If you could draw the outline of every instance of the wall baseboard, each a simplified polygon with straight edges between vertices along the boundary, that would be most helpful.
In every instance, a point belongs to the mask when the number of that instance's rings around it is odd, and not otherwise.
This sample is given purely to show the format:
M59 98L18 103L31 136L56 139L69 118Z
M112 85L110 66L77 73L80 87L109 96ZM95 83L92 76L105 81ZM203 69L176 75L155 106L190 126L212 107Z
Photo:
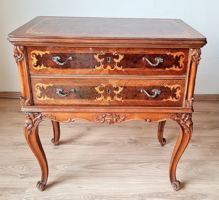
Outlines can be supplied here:
M0 92L0 98L4 98L5 100L5 98L8 99L20 99L21 93L19 92Z
M210 95L206 94L204 95L200 94L196 94L195 96L194 94L195 100L196 101L219 101L219 94L212 95L208 94ZM19 92L0 92L0 98L9 99L19 99L21 95L21 93Z
M215 95L207 94L202 95L204 94L196 94L194 95L195 101L219 101L219 94L213 94Z

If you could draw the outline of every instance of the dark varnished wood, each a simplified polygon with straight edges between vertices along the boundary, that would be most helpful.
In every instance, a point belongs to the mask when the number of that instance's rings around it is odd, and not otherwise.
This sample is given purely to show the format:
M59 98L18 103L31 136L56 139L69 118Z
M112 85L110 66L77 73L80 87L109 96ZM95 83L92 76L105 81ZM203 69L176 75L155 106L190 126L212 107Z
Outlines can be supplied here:
M201 58L200 55L201 57L201 50L199 49L191 49L190 52L191 56L191 60L189 76L188 91L188 95L187 99L192 99L193 97L195 85L195 82L197 70L198 65Z
M125 80L117 79L105 79L101 78L97 79L88 78L76 79L62 79L54 78L52 79L32 79L32 87L34 102L35 105L102 105L137 105L160 106L182 106L182 102L185 88L185 80L149 80L123 79ZM153 95L153 89L157 89L161 90L161 94L153 98L148 97L145 93L141 93L141 89L147 90L150 95ZM75 89L75 92L71 92L68 96L64 97L60 97L55 91L56 88L64 89L64 93L66 93L72 89ZM116 95L114 92L120 90L116 87L118 86L123 90ZM99 85L99 91L103 92L102 94L98 93L96 89ZM107 93L108 88L112 92L108 95ZM101 100L96 100L102 96L105 98ZM106 99L110 96L110 100ZM106 85L104 88L102 84Z
M42 191L44 190L47 182L48 176L48 166L46 156L43 149L38 133L38 126L39 124L42 120L42 114L40 113L26 113L25 115L24 130L24 134L27 142L29 146L35 155L38 161L41 168L41 182L40 180L37 184L37 188Z
M30 78L28 66L27 59L26 48L23 46L14 46L14 51L13 49L14 54L15 62L16 60L19 76L20 85L21 95L21 105L25 106L26 105L32 105L32 96L31 91Z
M112 74L129 75L185 75L187 67L188 55L188 49L144 49L104 48L68 48L52 47L27 47L29 65L31 74L93 74L99 74L110 75ZM61 57L61 62L63 62L72 55L74 59L61 66L55 63L51 58L57 56ZM144 57L150 60L151 63L156 63L155 58L158 57L163 59L163 62L156 66L151 66L147 61L143 61ZM114 69L116 62L113 60L119 58L118 54L122 55L122 59L118 64L119 69ZM100 60L103 59L102 64L104 68L97 70L94 68L100 66L100 64L95 57L97 55ZM34 65L32 56L36 57L37 61ZM107 58L110 58L110 62L107 62ZM45 68L39 68L43 65ZM106 68L109 66L110 70Z
M53 125L54 137L52 141L56 146L60 138L60 131L59 122L73 122L81 119L96 123L111 124L128 122L134 120L143 120L147 122L158 122L158 140L162 146L165 142L163 135L166 120L174 120L180 125L180 133L171 158L169 175L171 184L175 190L180 189L180 183L176 178L176 167L191 138L192 132L192 117L196 74L201 52L200 48L206 44L206 38L202 35L180 20L152 19L121 19L99 18L76 18L54 17L38 17L11 33L8 38L11 43L15 45L14 50L14 57L17 62L21 89L21 99L22 109L25 113L24 135L30 147L34 153L41 167L42 178L37 184L38 189L44 190L47 182L48 174L48 167L46 157L41 144L38 133L38 124L44 120L51 120ZM62 63L71 56L75 57L63 65L57 65L51 58L55 56L60 56ZM140 93L142 88L152 95L152 89L158 89L162 92L154 98L149 97L144 93ZM155 63L156 56L162 58L163 62L156 66L152 66L142 59L143 56L149 59L151 63ZM58 88L63 89L63 95L71 89L76 89L65 97L61 97L54 91Z
M13 32L9 34L9 41L14 44L18 42L26 45L39 44L43 44L53 43L78 45L79 44L91 46L91 45L110 44L129 44L127 45L135 44L147 46L156 46L160 45L169 46L183 46L201 48L206 42L206 38L195 30L182 21L177 19L145 19L141 18L137 19L123 18L125 19L113 18L84 18L62 17L37 17ZM41 38L40 41L37 39Z
M180 183L176 178L176 168L180 158L185 150L191 138L193 130L192 115L190 114L175 114L177 115L167 116L163 118L167 120L170 119L176 121L180 127L180 131L177 142L174 149L171 159L169 171L170 179L170 181L172 185L174 190L176 190L176 191L180 189Z
M79 112L83 113L92 112L116 112L119 110L122 112L133 113L137 113L135 112L141 113L145 113L145 114L153 112L156 113L181 113L179 112L186 113L192 113L194 108L190 107L167 107L169 108L163 107L156 107L142 106L138 106L136 109L136 106L118 106L120 105L114 106L116 105L110 106L111 105L105 106L99 105L97 110L97 106L91 106L93 105L85 106L87 105L80 106L82 105L76 106L78 105L70 106L62 106L46 105L43 105L39 106L24 106L22 107L22 111L27 112L54 112Z
M51 141L54 145L58 145L58 143L60 139L60 126L59 122L55 121L52 120L52 123L54 136Z

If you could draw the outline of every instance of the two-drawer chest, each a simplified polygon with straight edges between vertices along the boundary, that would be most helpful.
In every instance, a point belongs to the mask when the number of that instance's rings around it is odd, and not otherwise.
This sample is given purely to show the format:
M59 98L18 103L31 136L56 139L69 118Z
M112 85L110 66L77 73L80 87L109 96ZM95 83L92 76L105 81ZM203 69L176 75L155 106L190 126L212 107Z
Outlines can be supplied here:
M201 53L200 48L206 44L206 38L181 20L167 19L128 19L106 18L82 18L60 17L38 17L9 34L8 40L14 45L14 56L17 63L20 81L22 109L25 113L24 134L28 144L38 160L42 174L41 179L37 184L37 189L44 190L47 182L48 174L48 167L46 157L38 133L38 126L42 120L51 120L54 132L53 144L57 145L60 138L60 131L59 122L71 122L82 119L97 123L113 124L118 123L123 123L133 120L142 120L148 122L158 122L158 140L162 146L167 141L162 137L166 120L173 120L177 122L180 128L179 136L171 158L169 173L171 184L175 190L180 189L180 183L176 178L176 166L191 138L193 125L192 120L193 104L194 100L193 96L197 69Z

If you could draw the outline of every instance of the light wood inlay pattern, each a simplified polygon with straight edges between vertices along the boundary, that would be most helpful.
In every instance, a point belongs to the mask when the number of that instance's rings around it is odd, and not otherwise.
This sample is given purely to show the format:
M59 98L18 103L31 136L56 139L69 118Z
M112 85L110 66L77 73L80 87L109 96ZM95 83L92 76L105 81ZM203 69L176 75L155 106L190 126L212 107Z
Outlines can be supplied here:
M120 106L129 105L137 105L160 106L182 106L182 102L185 88L185 80L138 80L129 78L123 79L119 79L87 78L67 78L63 79L54 77L49 79L32 79L32 86L34 102L35 105L44 105L42 104L51 105L122 105ZM145 93L141 93L141 89L145 89L151 94L153 94L152 90L157 89L162 90L161 94L154 98L150 98ZM55 89L60 88L67 92L72 89L75 89L75 92L71 93L65 97L61 97L55 93ZM110 90L110 94L107 93L108 88Z
M22 109L25 113L24 130L24 135L29 146L39 163L41 170L41 179L37 183L37 188L42 191L46 188L49 170L46 157L40 139L38 131L38 124L46 120L52 121L54 135L53 144L58 144L60 137L59 122L75 122L80 119L100 124L121 124L135 120L154 123L159 123L158 134L158 140L162 146L165 142L163 136L165 121L174 120L179 126L180 132L172 154L169 170L169 179L174 190L179 190L184 183L180 184L176 175L177 165L191 139L193 131L193 123L192 116L194 100L194 91L197 68L200 60L201 49L206 43L206 38L181 20L140 19L83 18L51 17L37 17L9 34L8 39L14 46L14 56L17 64L21 90L21 101ZM104 150L100 147L99 151Z
M188 53L189 49L165 48L160 49L146 48L114 48L116 47L107 48L103 47L103 48L97 47L93 48L71 47L61 48L48 46L46 47L28 46L28 59L30 67L30 74L89 74L96 75L94 74L111 75L178 75L186 76L186 68L188 60ZM55 56L61 57L62 61L66 60L68 57L72 56L74 59L68 62L63 66L57 65L51 58ZM151 61L152 63L156 63L154 58L159 57L163 59L162 63L155 67L151 66L148 62L143 60L143 57L145 57Z

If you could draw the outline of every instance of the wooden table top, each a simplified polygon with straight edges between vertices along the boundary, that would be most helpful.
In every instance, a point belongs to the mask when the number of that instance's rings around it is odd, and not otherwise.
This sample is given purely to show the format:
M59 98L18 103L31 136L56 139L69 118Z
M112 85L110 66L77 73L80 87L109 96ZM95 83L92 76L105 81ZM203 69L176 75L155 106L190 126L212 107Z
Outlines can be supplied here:
M69 42L90 43L90 40L95 43L94 39L112 42L118 41L131 43L135 42L144 43L150 42L151 43L156 40L156 42L160 41L161 44L173 40L175 44L181 44L180 41L184 41L184 44L191 45L198 45L200 47L206 44L206 38L201 34L185 23L181 20L177 19L156 19L134 18L89 18L67 17L44 17L37 17L11 33L10 33L8 38L10 42L18 42L27 43L35 39L42 42L52 42L66 42L66 38Z

